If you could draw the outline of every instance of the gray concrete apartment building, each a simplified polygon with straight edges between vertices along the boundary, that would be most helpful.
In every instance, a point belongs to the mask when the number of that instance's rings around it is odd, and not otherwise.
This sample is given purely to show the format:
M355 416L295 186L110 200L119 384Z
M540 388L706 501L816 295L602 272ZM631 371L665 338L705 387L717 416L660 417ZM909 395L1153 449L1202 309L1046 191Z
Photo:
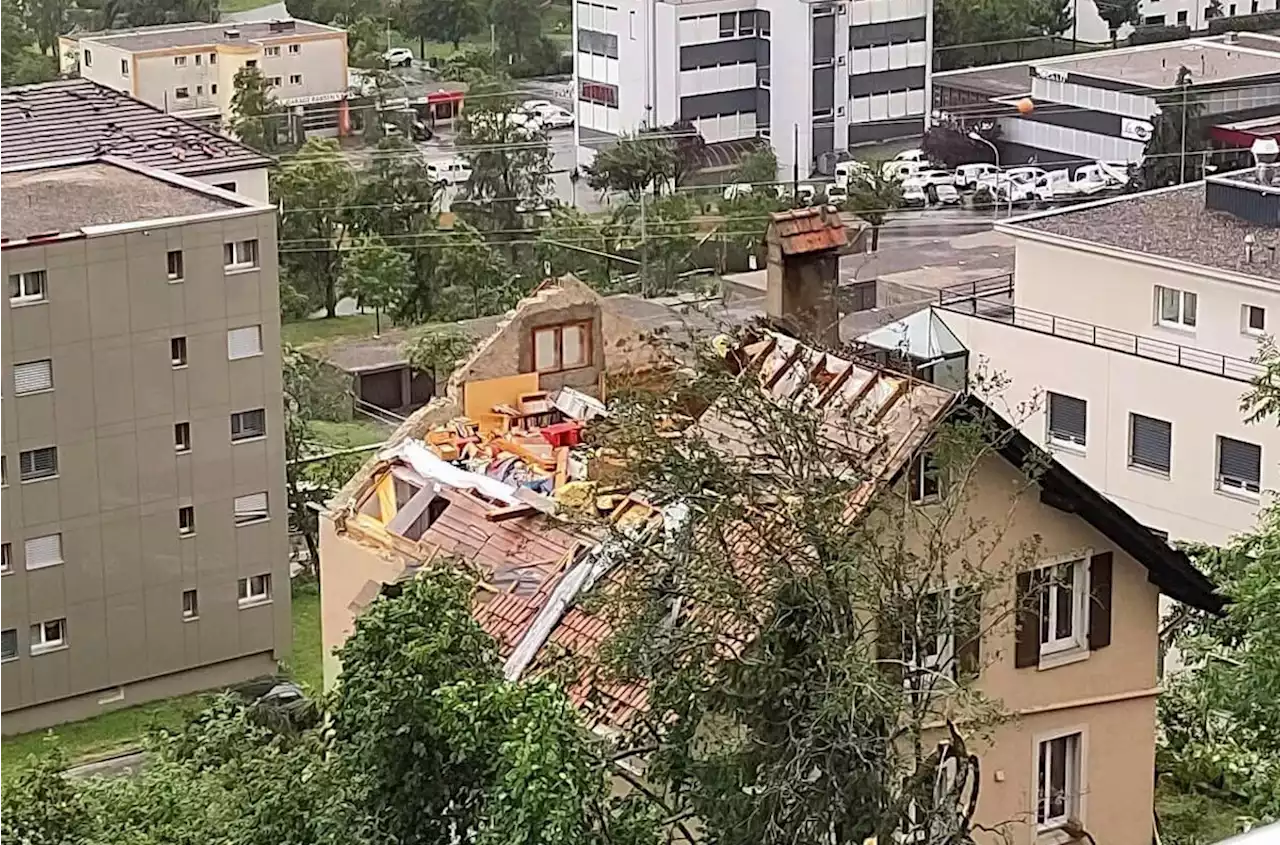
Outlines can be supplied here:
M0 690L4 734L22 732L153 699L219 686L272 672L290 644L290 621L275 216L271 205L123 159L103 155L4 168L0 188L3 212L0 257L10 290L2 312L3 463Z

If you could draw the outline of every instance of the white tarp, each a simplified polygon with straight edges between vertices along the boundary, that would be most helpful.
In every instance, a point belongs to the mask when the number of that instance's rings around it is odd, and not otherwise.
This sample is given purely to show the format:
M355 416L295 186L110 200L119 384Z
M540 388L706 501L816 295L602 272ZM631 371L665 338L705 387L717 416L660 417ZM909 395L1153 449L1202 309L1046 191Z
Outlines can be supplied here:
M449 487L466 490L475 490L484 495L509 505L519 503L516 488L501 481L456 467L440 458L420 441L406 440L396 447L386 450L379 456L383 459L401 458L424 478L433 480Z

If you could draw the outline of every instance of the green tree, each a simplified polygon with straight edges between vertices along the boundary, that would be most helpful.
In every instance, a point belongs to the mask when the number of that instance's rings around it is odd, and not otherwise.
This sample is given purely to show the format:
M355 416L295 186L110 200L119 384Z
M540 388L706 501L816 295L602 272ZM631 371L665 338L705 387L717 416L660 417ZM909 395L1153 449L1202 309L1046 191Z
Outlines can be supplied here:
M535 260L539 268L550 268L549 276L556 277L569 272L601 293L617 292L616 279L620 271L631 272L639 266L634 255L622 255L621 239L626 226L618 221L626 210L618 209L607 215L590 214L571 207L556 207L551 218L540 227L535 252Z
M474 341L453 326L423 330L402 347L402 354L415 371L432 374L437 394L443 394L443 386L459 364L469 356L475 346Z
M699 210L696 200L688 194L674 194L647 199L642 195L638 203L625 205L616 216L616 222L624 228L619 243L622 250L639 261L635 290L643 297L658 296L675 292L680 288L680 273L691 268L691 257L697 245L695 216ZM643 217L640 206L642 201L644 205Z
M1135 25L1141 21L1140 0L1094 0L1099 15L1108 25L1113 46L1115 46L1120 28L1126 25Z
M435 285L438 295L436 319L455 320L503 313L517 303L525 290L519 283L510 264L480 231L465 221L458 221L452 229L433 245L439 250Z
M340 290L343 295L354 298L361 307L372 307L375 311L375 337L381 333L381 313L391 312L400 306L410 286L411 276L411 262L406 254L388 245L378 234L362 236L348 246L340 277Z
M33 84L54 79L58 72L58 64L55 57L47 55L38 48L36 33L27 25L26 8L20 0L0 0L0 81L5 86ZM55 44L57 32L54 36Z
M462 40L480 31L484 21L483 11L475 0L402 0L398 8L398 15L401 31L405 34L419 39L419 55L425 55L425 44L427 40L451 43L455 51L459 49Z
M231 101L230 129L242 142L261 152L269 154L279 151L282 147L279 137L280 130L287 127L288 116L277 100L266 78L258 68L245 66L236 72L234 79L234 90Z
M872 226L870 252L878 251L880 230L891 212L902 205L902 191L900 182L895 178L884 176L882 163L873 162L867 175L851 184L848 201L844 208L858 215Z
M771 185L777 182L778 176L778 164L776 156L772 149L766 146L751 153L741 161L735 173L734 183L757 185Z
M604 650L618 679L645 679L649 705L618 741L618 755L646 752L645 774L669 818L696 817L701 840L731 845L851 843L873 835L885 843L918 828L925 843L970 843L978 780L963 737L952 727L949 752L958 777L934 792L941 757L927 729L954 721L978 736L1000 715L997 704L983 698L972 682L989 657L976 647L985 633L1012 623L1014 573L1028 567L1039 552L1037 538L1012 537L1008 520L981 516L971 508L974 472L1004 443L995 420L979 413L936 430L924 472L939 482L936 503L921 508L900 485L877 494L861 519L850 519L850 505L864 494L869 456L839 433L846 422L813 410L807 402L779 402L738 371L737 357L698 359L688 380L667 396L636 396L611 408L608 444L631 459L621 478L667 514L662 536L638 540L619 531L610 536L627 558L626 577L613 579L590 600L616 632ZM712 407L700 424L675 433L671 422L687 407ZM1026 467L1028 477L1004 491L1010 506L1034 491L1035 466ZM965 550L998 548L1003 542L1011 552L974 558ZM955 647L938 654L939 637L948 638Z
M500 65L511 64L527 59L541 47L541 32L542 26L541 7L537 0L489 0L488 11L488 20L496 36L496 46Z
M461 125L456 142L460 153L470 162L473 173L465 188L465 199L476 205L483 213L472 222L485 228L496 240L515 241L521 239L523 222L517 206L544 198L548 193L551 156L545 132L529 129L515 116L519 110L518 102L511 94L513 83L505 77L492 77L473 86L468 96L468 104L461 116Z
M583 168L588 185L602 193L613 191L625 193L632 202L636 202L642 192L656 192L669 187L675 182L679 166L676 145L671 139L638 133L623 134L615 143L598 151L592 163Z
M1159 111L1152 119L1152 133L1145 145L1140 169L1141 187L1148 189L1201 180L1203 174L1203 153L1209 148L1203 133L1202 119L1204 107L1200 100L1185 89L1191 84L1191 72L1186 66L1180 66L1177 78L1178 91L1157 97Z
M271 192L279 206L280 267L283 279L313 308L323 307L328 317L335 316L342 265L342 248L348 236L350 209L356 186L356 178L335 140L312 138L297 153L283 162L272 176Z
M937 50L934 66L938 69L954 69L1021 59L1025 48L1036 46L1035 42L1064 33L1072 28L1075 0L939 0L934 6L934 43Z

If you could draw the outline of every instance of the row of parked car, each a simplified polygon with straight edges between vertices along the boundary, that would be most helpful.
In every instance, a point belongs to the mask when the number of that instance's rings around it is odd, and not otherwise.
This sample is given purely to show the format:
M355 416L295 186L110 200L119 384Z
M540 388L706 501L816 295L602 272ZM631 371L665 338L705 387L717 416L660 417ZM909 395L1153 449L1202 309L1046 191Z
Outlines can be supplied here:
M1078 166L1073 172L1065 168L1051 171L1032 165L1002 168L990 163L968 163L951 170L933 167L922 150L907 150L882 166L882 178L900 180L904 205L920 207L933 204L956 205L962 202L961 192L985 190L990 193L992 201L1020 205L1047 204L1121 189L1129 182L1125 165L1102 162ZM846 196L850 185L872 173L870 165L851 160L837 164L835 170L835 187Z

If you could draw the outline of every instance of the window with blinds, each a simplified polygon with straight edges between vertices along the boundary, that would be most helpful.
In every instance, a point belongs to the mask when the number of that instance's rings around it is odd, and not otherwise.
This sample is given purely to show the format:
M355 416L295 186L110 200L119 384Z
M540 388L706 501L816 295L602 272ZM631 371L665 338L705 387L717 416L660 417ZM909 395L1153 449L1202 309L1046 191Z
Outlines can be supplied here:
M228 360L234 360L262 355L261 325L255 325L241 328L232 329L227 332L227 340Z
M1230 492L1243 493L1253 496L1259 495L1262 460L1262 451L1260 446L1219 435L1218 440L1217 480L1219 489Z
M20 395L38 392L52 389L53 385L51 360L40 360L15 365L13 369L14 379L14 394Z
M1171 422L1136 414L1130 414L1130 465L1168 474L1171 468Z
M1048 400L1048 432L1050 441L1060 445L1082 447L1086 446L1087 412L1087 401L1078 398L1050 392L1047 396Z
M55 477L58 473L57 447L45 447L38 449L20 452L20 480L29 481Z
M268 502L268 494L263 492L236 497L234 501L234 513L236 525L242 525L264 520L269 517Z
M61 534L53 534L44 536L26 539L24 549L26 566L28 570L37 569L63 563L61 539Z
M265 436L265 409L256 409L231 414L231 438L233 442Z

